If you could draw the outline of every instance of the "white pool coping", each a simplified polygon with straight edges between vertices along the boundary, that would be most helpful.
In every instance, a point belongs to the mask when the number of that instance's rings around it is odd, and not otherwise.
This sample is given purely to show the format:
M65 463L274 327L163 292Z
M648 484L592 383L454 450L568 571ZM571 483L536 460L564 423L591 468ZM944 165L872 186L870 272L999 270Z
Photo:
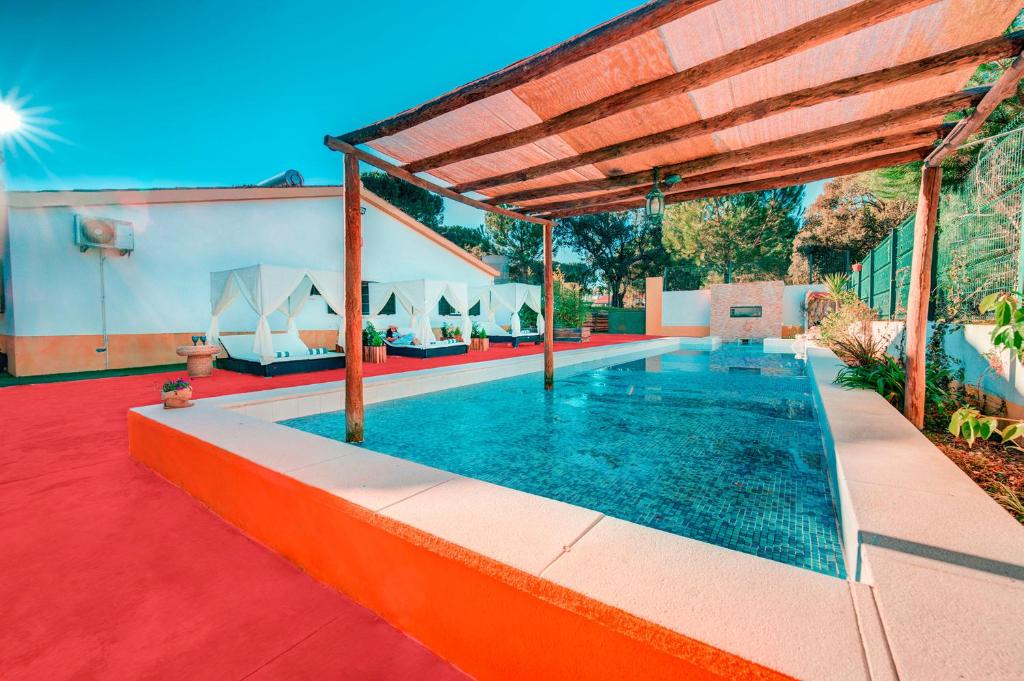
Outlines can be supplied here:
M843 364L830 350L809 347L807 360L817 411L833 469L833 495L838 501L848 571L852 579L869 586L900 678L1010 679L1024 677L1024 625L1018 614L1024 606L1024 527L1007 513L875 391L843 389L832 382Z
M846 581L606 516L598 512L454 474L279 425L274 421L342 409L344 382L278 389L200 400L193 409L136 408L139 414L367 509L728 652L801 679L889 679L936 678L965 662L950 653L938 659L933 652L947 628L970 632L971 626L951 612L944 628L921 619L930 604L918 604L903 584L921 585L920 571L937 558L905 554L907 542L962 552L978 551L985 567L1023 561L1024 537L998 541L986 548L984 539L940 542L934 535L916 534L927 517L891 494L925 493L905 474L906 486L861 480L867 474L889 475L893 467L863 444L865 431L856 424L867 418L877 438L898 437L896 443L875 443L886 451L922 445L895 422L907 423L876 394L883 407L828 384L829 359L814 353L809 361L819 415L838 470L833 482L846 540L847 569L856 580ZM365 382L365 401L370 403L540 371L543 358L536 355L368 378ZM659 339L555 353L556 368L610 358L662 353L685 346L679 339ZM991 511L1001 512L1020 531L1024 531L989 499L989 508L962 489L955 502L1013 534ZM998 651L978 646L969 635L971 649L995 657L980 668L998 671L1024 660L1012 645ZM985 571L982 581L1011 595L1024 593L1015 579ZM966 477L930 456L919 456L942 471L935 484ZM987 624L1012 629L1012 608ZM911 513L909 533L888 510ZM951 515L933 504L922 508ZM993 636L994 646L1006 636Z

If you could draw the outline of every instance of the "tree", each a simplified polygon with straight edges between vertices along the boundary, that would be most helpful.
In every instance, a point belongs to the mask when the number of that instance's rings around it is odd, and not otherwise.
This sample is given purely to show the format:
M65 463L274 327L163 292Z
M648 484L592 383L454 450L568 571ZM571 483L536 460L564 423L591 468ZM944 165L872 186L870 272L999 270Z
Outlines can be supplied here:
M375 171L361 174L361 178L366 188L411 216L418 221L434 230L439 230L442 225L444 210L443 199L438 195L382 172Z
M664 216L664 241L666 250L675 259L686 259L698 267L705 267L725 275L728 271L740 275L770 275L782 278L789 266L793 240L797 233L802 210L803 186L786 188L698 200L669 206Z
M485 255L496 252L486 229L482 226L472 227L449 225L438 228L437 232L463 249L481 258Z
M915 211L916 191L909 199L904 191L892 190L893 185L901 181L900 172L881 173L875 172L836 178L825 185L822 193L807 211L803 226L793 242L793 256L789 271L790 281L805 282L809 279L807 253L817 251L849 251L851 262L859 261L888 234ZM902 170L908 175L919 172L919 163L917 169L911 168Z
M555 228L555 236L559 246L570 248L582 255L587 265L604 280L608 288L612 306L621 308L627 284L631 281L661 270L666 260L662 240L662 230L659 220L649 221L640 210L569 217L558 221Z
M514 219L504 215L488 212L485 216L485 228L496 253L507 258L510 278L525 283L540 283L543 277L543 268L540 260L543 250L543 227L537 224Z
M591 293L597 283L597 278L593 268L585 262L579 261L573 262L560 262L554 263L554 269L560 273L563 280L566 282L578 285L583 292Z

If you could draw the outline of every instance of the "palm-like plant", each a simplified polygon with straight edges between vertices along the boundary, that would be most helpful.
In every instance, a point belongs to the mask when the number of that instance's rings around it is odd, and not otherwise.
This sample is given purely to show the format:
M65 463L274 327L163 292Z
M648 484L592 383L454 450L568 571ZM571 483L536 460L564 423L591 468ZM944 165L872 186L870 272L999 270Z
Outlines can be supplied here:
M839 273L833 273L823 276L823 282L828 294L831 299L838 302L849 287L849 279L847 275Z

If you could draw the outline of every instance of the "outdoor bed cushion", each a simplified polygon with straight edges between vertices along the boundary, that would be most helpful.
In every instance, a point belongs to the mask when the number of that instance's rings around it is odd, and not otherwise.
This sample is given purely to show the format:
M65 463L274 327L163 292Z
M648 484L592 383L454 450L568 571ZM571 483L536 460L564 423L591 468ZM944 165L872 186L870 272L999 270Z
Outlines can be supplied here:
M255 361L259 361L259 358L253 352L254 334L238 334L234 335L225 335L220 337L220 342L226 351L229 357L242 360Z

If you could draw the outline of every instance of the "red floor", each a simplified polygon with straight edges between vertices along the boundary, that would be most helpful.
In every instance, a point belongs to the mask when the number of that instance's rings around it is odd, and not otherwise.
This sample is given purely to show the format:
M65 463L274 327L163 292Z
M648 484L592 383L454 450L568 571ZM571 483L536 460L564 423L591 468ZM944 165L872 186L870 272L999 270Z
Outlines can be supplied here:
M204 509L195 500L128 458L124 415L129 407L157 402L160 384L178 372L3 388L0 395L0 680L25 679L463 679L464 675L360 605L316 582ZM197 397L342 379L344 370L266 379L220 371L194 384ZM370 375L541 352L539 345L515 349L502 346L489 352L430 360L390 357L386 364L365 366ZM639 340L639 336L599 335L590 345ZM575 349L578 345L564 344L555 349Z

